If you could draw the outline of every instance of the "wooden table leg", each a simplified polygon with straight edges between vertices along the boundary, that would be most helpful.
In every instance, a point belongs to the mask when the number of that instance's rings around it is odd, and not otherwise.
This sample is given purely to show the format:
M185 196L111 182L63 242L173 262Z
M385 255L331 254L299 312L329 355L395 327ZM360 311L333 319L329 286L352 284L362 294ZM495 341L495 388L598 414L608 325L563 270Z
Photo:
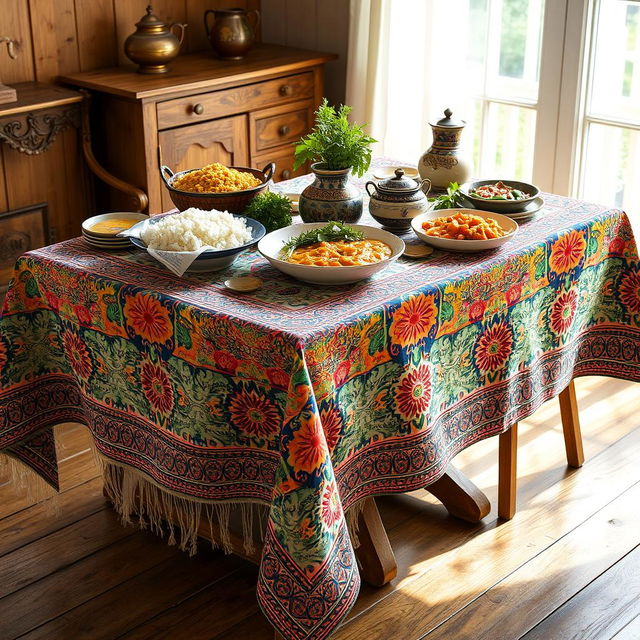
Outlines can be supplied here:
M471 523L477 523L490 512L490 504L485 494L461 472L452 465L448 465L445 475L425 488L442 502L451 515Z
M517 430L518 426L516 422L510 429L499 436L499 471L498 494L498 516L503 519L508 520L512 519L515 514L516 508L517 482Z
M391 581L397 574L397 564L388 538L379 514L374 498L367 498L359 516L358 530L359 546L355 551L360 565L360 574L362 579L373 586L380 587Z
M584 453L579 418L579 414L574 383L572 380L567 388L559 394L559 400L562 424L564 436L567 460L569 466L576 468L582 467L584 460Z

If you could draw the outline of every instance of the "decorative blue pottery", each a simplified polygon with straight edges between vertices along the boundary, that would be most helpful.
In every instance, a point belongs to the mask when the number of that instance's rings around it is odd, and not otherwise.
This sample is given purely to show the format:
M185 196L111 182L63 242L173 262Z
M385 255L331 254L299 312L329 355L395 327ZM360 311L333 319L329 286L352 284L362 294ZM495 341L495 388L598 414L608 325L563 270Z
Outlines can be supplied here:
M363 213L363 196L359 189L349 181L350 168L338 170L327 170L325 163L315 163L311 165L311 169L315 176L314 181L302 191L299 202L299 212L303 221L308 223L317 222L337 221L347 223L357 223Z

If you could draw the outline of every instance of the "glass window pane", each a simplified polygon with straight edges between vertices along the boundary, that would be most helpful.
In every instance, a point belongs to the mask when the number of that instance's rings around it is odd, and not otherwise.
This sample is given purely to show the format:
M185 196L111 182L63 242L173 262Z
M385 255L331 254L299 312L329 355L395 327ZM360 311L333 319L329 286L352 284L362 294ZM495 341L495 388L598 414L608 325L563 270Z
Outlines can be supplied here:
M640 2L632 0L601 0L597 20L595 53L589 114L640 123Z
M640 182L637 177L640 173L640 132L624 128L593 123L588 127L584 168L581 193L581 197L587 200L615 206L634 212L640 210Z
M481 165L481 173L487 177L508 178L530 181L532 176L535 135L536 111L533 109L494 103L490 103L488 107L486 136L482 143L483 151Z

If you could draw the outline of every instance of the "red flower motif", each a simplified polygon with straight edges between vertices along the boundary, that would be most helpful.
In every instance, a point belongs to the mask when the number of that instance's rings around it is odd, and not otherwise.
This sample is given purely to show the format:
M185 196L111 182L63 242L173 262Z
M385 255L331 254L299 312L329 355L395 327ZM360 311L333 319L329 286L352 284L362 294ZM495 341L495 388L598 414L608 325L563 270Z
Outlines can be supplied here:
M322 499L322 518L327 528L331 528L341 519L342 511L338 495L333 482L324 488Z
M410 371L401 378L397 388L396 401L396 405L399 412L405 417L409 419L416 417L428 409L431 396L431 387L430 372L427 364L422 364L416 369Z
M475 358L478 368L483 372L487 372L494 371L504 366L511 352L513 343L512 332L508 325L504 322L500 322L488 328L480 337L477 341L475 349Z
M622 255L626 246L626 242L620 237L616 237L609 243L609 253L616 255Z
M174 403L173 389L167 373L162 367L149 361L142 362L141 373L141 382L143 391L154 410L164 414L168 413L173 409Z
M310 473L316 470L322 463L325 459L326 453L325 440L317 418L313 413L307 418L301 417L300 422L300 426L294 434L289 446L289 462L295 471L301 470Z
M341 386L347 379L349 375L351 367L351 362L347 361L340 362L335 371L333 376L335 385L337 387Z
M393 341L403 346L415 343L427 336L436 322L437 312L433 295L419 295L410 298L402 303L394 313L389 332Z
M511 306L520 301L522 294L522 283L518 283L513 285L509 288L505 294L506 301L508 306Z
M87 326L91 324L92 318L91 312L85 306L81 305L74 305L74 311L80 324Z
M640 274L631 272L624 275L621 282L619 290L621 300L630 312L635 313L640 313Z
M557 297L553 304L551 309L550 324L552 331L557 335L561 335L567 331L571 325L573 321L577 307L577 293L574 288L562 293Z
M586 247L586 243L583 234L577 231L571 231L558 239L554 244L552 248L549 263L552 269L557 273L563 273L572 269L578 265L584 253Z
M75 334L66 332L63 336L63 344L67 358L71 367L76 374L85 379L88 379L93 369L91 359L85 345L79 336Z
M238 360L232 355L227 352L217 350L213 352L214 359L218 368L228 373L235 374L238 364Z
M342 417L334 405L327 409L323 408L320 412L320 419L325 436L326 442L330 452L333 452L339 438L342 428Z
M138 293L127 298L124 308L124 315L129 326L141 337L151 342L164 343L172 337L172 328L169 317L169 311L155 298L147 294Z
M249 435L261 437L266 437L275 433L279 430L281 423L281 417L275 405L267 398L253 391L240 390L232 399L229 405L229 410L233 424Z
M485 311L487 306L485 301L479 300L475 300L469 307L468 313L470 321L475 322L484 316Z
M49 305L51 309L57 312L61 306L61 302L59 298L54 293L50 291L46 291L45 296Z
M266 371L267 376L272 386L277 387L283 389L288 389L290 380L290 376L284 370L277 368L267 368Z

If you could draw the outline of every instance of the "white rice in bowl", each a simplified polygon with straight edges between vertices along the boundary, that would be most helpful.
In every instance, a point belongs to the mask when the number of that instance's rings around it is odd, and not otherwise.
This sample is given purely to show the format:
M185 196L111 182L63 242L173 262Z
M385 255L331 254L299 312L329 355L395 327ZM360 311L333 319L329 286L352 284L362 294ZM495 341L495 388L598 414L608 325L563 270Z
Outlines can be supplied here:
M216 250L230 249L249 243L252 238L252 231L243 220L235 217L227 211L210 211L194 208L190 208L180 213L166 216L154 224L148 224L140 236L148 248L167 251L195 251L204 246L209 246Z

